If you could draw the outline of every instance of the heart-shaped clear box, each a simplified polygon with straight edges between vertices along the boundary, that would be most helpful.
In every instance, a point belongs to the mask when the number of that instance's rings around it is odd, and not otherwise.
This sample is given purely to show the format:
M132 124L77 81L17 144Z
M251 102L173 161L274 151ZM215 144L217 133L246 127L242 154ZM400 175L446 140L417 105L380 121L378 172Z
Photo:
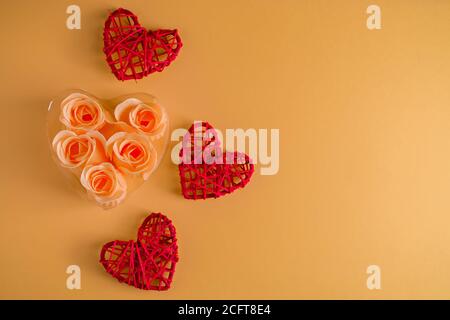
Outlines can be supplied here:
M47 118L47 131L51 153L54 160L75 190L92 200L98 205L106 209L115 207L124 201L127 196L142 185L158 167L167 148L169 133L169 119L165 108L161 106L154 96L144 93L136 93L119 96L111 99L102 99L82 90L67 90L57 95L49 104Z

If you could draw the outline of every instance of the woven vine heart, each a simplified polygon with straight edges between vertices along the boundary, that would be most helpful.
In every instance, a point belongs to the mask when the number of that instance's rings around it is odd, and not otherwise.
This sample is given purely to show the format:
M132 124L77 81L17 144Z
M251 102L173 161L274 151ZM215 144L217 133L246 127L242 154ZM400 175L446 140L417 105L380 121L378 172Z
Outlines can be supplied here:
M254 165L248 155L238 152L220 152L220 142L217 137L217 133L213 127L207 122L200 122L197 126L195 122L188 131L183 140L183 147L180 152L181 163L179 165L179 172L183 197L187 199L197 200L198 199L217 198L227 194L231 193L237 189L245 187L249 181L254 171ZM204 153L207 152L222 161L204 161Z
M119 281L140 289L164 291L170 288L178 259L178 248L175 228L170 220L160 213L151 213L144 221L138 230L137 241L132 240L128 241L117 240L106 243L103 247L100 254L100 262L108 273Z
M120 80L140 79L154 72L160 72L172 62L177 56L182 46L182 42L177 30L159 29L155 31L148 31L139 24L137 16L128 10L120 8L110 14L105 23L103 35L104 43L104 50L107 62L116 78Z

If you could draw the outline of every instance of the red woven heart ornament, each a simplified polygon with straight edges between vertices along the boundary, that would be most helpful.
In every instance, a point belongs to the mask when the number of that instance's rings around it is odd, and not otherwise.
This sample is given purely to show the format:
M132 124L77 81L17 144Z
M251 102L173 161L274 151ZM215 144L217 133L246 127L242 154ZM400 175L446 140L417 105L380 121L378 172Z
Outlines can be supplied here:
M172 62L177 56L182 46L182 42L177 30L168 30L164 29L153 31L148 31L139 24L137 16L125 9L119 8L110 14L105 23L103 35L104 43L104 50L107 62L116 78L120 80L140 79L154 72L160 72Z
M178 248L175 228L170 220L160 213L152 213L143 222L138 231L137 241L125 241L117 240L106 243L101 250L100 261L106 271L119 281L140 289L164 291L170 288L178 259Z
M179 170L182 192L183 196L187 199L197 200L198 199L217 198L227 194L231 193L237 189L245 187L249 181L254 171L254 165L248 155L238 152L222 152L220 146L220 142L214 128L208 122L199 122L193 124L188 131L183 140L183 147L180 152L181 163L179 165Z

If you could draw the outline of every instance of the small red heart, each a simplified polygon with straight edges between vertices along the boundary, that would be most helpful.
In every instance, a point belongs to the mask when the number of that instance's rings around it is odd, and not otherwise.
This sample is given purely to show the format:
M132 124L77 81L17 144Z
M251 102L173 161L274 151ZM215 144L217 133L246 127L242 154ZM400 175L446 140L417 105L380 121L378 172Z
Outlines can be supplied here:
M202 122L200 128L197 128L195 122L190 128L185 136L183 144L190 154L185 156L183 147L180 152L181 163L179 165L179 170L181 185L183 196L187 199L198 200L196 199L216 198L231 193L237 189L245 187L249 181L254 171L254 165L248 155L238 152L225 152L217 157L222 159L222 163L206 163L203 157L204 151L214 143L215 146L220 146L215 129L208 122ZM234 160L230 163L230 159Z
M170 220L160 213L152 213L143 222L138 231L137 241L125 241L117 240L106 243L103 247L100 254L100 262L108 273L119 281L140 289L161 291L169 289L172 281L178 259L178 248L175 228Z
M172 62L177 56L182 46L182 42L177 30L164 30L148 31L139 24L137 16L128 10L120 8L110 14L105 23L103 35L104 43L104 50L107 62L116 78L120 80L140 79L154 72L160 72Z

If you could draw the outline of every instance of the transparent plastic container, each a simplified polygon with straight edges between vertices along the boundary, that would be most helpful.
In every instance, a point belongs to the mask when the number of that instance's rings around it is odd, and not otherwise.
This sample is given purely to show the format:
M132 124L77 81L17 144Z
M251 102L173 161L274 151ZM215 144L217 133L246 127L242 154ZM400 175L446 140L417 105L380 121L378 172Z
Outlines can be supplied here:
M105 209L110 209L122 203L130 193L137 189L144 181L149 180L151 175L158 167L167 147L169 135L169 120L166 110L159 104L154 96L143 93L137 93L120 96L112 99L102 99L82 90L68 90L61 93L51 101L48 108L47 123L47 130L51 153L54 160L72 185L78 192Z

